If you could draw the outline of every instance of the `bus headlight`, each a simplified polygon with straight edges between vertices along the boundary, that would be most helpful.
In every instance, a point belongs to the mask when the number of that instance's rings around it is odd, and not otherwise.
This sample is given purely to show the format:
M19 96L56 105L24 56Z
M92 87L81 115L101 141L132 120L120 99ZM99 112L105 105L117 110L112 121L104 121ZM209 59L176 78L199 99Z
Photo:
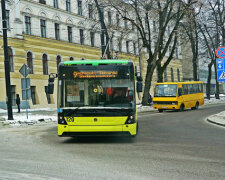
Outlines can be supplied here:
M59 114L58 117L58 124L60 124L67 125L67 124L66 120L65 120L63 115Z
M172 102L172 105L177 105L179 103L177 102Z
M135 119L136 118L132 115L129 115L125 123L126 124L132 124L136 122Z

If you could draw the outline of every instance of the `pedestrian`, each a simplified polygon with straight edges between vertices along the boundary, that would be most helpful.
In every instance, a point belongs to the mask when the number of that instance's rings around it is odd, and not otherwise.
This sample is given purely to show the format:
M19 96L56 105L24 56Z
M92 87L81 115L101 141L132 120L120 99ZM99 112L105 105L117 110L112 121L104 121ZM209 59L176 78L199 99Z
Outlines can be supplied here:
M19 94L15 95L18 96L16 98L16 102L18 109L18 113L20 113L20 99Z

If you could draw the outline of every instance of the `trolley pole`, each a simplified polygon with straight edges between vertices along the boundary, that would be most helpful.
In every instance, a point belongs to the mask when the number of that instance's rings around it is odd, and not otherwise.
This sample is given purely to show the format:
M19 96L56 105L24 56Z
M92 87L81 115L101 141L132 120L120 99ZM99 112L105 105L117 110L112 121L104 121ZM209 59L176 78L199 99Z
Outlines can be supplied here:
M1 0L2 14L2 19L3 35L4 53L4 58L5 74L6 92L7 98L6 96L7 101L8 119L9 120L13 120L12 105L11 89L10 82L10 66L8 54L8 50L7 33L7 24L6 13L5 4L5 0Z

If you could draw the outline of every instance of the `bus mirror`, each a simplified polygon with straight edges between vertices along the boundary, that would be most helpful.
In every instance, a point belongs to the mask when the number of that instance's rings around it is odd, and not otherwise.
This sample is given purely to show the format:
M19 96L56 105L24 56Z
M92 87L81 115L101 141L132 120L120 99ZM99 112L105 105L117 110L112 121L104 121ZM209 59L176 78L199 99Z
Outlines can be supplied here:
M178 96L181 96L182 94L182 88L179 88L178 91Z
M143 86L141 81L137 81L136 86L138 94L140 92L142 92L142 86Z

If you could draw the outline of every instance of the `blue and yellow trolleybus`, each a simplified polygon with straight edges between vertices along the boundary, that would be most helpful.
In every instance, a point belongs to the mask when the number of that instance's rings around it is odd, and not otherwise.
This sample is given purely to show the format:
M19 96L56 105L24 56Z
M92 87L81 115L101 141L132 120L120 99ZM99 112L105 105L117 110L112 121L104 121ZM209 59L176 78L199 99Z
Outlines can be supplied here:
M59 64L58 79L58 136L100 135L111 134L128 134L132 136L136 135L138 131L138 127L135 98L135 69L132 61L126 60L84 60L80 61L72 61L62 62Z

